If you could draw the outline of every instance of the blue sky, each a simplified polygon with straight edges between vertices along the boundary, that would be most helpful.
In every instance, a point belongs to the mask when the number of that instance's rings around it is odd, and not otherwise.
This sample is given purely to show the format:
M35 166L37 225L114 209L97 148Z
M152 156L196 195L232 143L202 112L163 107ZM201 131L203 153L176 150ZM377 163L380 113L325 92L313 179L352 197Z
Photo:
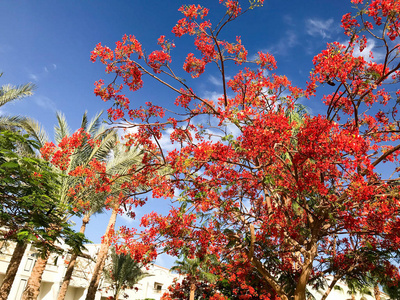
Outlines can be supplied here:
M30 82L35 83L38 87L33 96L1 107L0 114L23 115L31 117L39 121L52 136L53 128L56 123L55 112L60 111L64 113L72 129L78 129L80 118L86 109L91 117L98 111L107 109L110 105L93 96L94 81L105 77L103 66L99 63L93 64L90 60L90 53L98 42L111 47L125 34L133 34L143 45L147 53L157 49L156 40L162 34L174 41L177 46L173 53L174 67L180 71L191 41L188 37L179 39L172 36L171 29L182 16L177 10L183 4L197 3L210 8L210 19L215 22L224 11L223 7L215 0L192 2L165 0L114 0L61 0L57 1L41 0L2 0L0 4L0 71L5 73L0 79L0 85L11 83L15 85ZM286 75L296 85L303 88L312 65L311 60L328 42L346 40L340 27L340 21L343 14L352 10L349 1L334 1L320 0L294 1L265 0L265 6L249 12L230 25L223 35L227 40L240 36L250 56L258 51L268 51L275 55L278 67L277 73ZM140 105L147 101L162 104L174 103L173 94L156 85L150 80L146 80L144 90L134 96L134 105ZM217 74L212 69L206 70L206 74L192 83L205 96L221 92L220 87L215 81ZM88 226L88 237L95 242L99 242L109 216L100 216ZM323 107L317 98L302 102L315 114L322 113ZM148 206L140 209L139 214L150 210L164 200L151 200ZM138 225L138 221L128 222L120 217L119 223L134 226ZM169 267L174 260L163 259L159 264ZM234 76L235 66L227 70L229 76Z

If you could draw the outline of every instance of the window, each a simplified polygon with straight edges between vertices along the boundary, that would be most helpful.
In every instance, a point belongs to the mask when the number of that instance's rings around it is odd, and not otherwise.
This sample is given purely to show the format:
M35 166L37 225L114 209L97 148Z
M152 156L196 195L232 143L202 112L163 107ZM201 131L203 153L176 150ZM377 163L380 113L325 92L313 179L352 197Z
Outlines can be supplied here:
M27 272L31 271L31 269L33 265L34 259L30 258L28 258L25 265L24 270L25 271L29 271Z
M154 284L154 289L155 293L161 293L162 291L162 285L164 284L156 282Z

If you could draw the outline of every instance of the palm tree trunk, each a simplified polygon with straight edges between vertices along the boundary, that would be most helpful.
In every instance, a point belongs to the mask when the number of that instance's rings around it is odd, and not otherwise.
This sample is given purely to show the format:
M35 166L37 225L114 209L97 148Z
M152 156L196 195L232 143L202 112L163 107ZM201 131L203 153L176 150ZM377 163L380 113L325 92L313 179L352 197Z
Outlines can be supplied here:
M36 300L39 294L42 277L44 271L48 260L50 256L50 252L46 251L44 258L43 257L39 257L35 264L30 277L28 280L26 287L22 295L22 296L21 300Z
M20 264L23 257L25 251L27 247L27 243L23 242L17 242L15 247L9 264L6 271L5 277L0 287L0 300L7 300L9 294Z
M68 265L63 281L58 294L57 300L64 300L70 283L78 255L74 254L73 254ZM80 233L84 234L87 225L90 219L90 215L86 214L82 220L82 224L80 229Z
M114 300L118 300L120 292L120 289L117 289L115 295L114 296Z
M100 280L107 256L110 244L109 234L114 230L115 226L115 222L117 217L118 211L118 207L114 207L111 215L109 221L106 231L105 236L101 245L100 250L96 259L96 264L94 268L93 274L89 285L88 290L86 297L86 300L95 300L95 295L97 291Z

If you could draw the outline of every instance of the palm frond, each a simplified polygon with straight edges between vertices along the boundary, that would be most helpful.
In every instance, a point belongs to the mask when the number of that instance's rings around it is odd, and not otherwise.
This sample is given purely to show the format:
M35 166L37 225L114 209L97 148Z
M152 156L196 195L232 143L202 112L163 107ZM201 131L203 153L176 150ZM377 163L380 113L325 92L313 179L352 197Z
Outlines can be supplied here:
M5 85L3 85L0 89L0 107L4 105L9 102L33 95L33 90L36 89L36 85L32 83L28 83L21 85L17 86L13 86L9 84Z
M30 118L22 116L0 116L0 130L8 130L16 132L21 131L27 133L30 137L32 139L37 143L38 148L42 147L48 139L47 135L43 128L40 126L38 122ZM21 144L20 151L28 155L35 155L35 150L29 147L27 149L25 144Z
M81 128L85 131L87 131L88 118L87 117L87 111L85 111L82 117L81 125L80 128Z
M143 157L143 152L137 147L132 147L126 150L125 151L126 147L122 144L118 144L113 150L113 159L110 160L107 165L107 168L111 174L126 175L133 165L141 165Z
M26 118L27 117L17 115L15 116L10 116L2 115L4 116L0 116L0 130L8 130L15 131L21 129L22 129L21 124Z
M62 139L66 136L69 136L71 131L68 125L64 114L60 112L57 112L56 115L58 122L54 129L55 133L55 141L58 145L60 143Z
M142 270L142 265L134 260L129 253L127 254L116 254L113 248L110 256L111 260L108 266L104 270L104 274L106 279L111 283L114 290L114 294L117 295L121 289L122 290L126 287L131 288L140 280L145 277L154 276Z
M86 179L84 178L71 176L67 176L67 174L78 166L87 166L93 158L95 158L101 161L106 161L118 137L115 132L111 131L101 132L96 135L99 137L100 144L95 143L92 147L89 143L83 143L83 145L74 151L71 157L70 163L67 169L63 172L66 176L62 180L61 194L63 198L63 201L69 201L71 200L68 194L70 188L82 183ZM89 188L81 191L80 197L87 199L91 202L91 210L90 214L101 212L107 195L104 193L98 193L89 187Z
M201 259L198 257L193 258L195 259L190 259L185 255L181 261L175 261L174 265L171 269L171 271L176 271L183 275L187 275L198 278L198 280L213 283L217 280L218 276L210 272L209 266L207 265L207 261L211 260L211 256L206 256Z
M96 133L96 139L101 141L100 145L95 145L93 149L93 153L91 155L91 159L95 158L98 160L104 161L108 160L112 150L115 148L118 138L117 133L113 130L104 130L104 128L100 128L98 133Z
M42 147L43 147L45 143L49 141L49 137L47 133L41 125L36 120L29 118L23 118L21 121L21 126L30 136L34 138L41 148Z
M100 130L100 127L102 123L100 118L103 113L103 111L101 111L95 115L91 120L89 124L89 126L88 124L86 130L91 136L95 136Z
M290 122L295 122L298 124L302 124L304 121L304 117L308 115L309 115L309 113L306 106L298 103L294 105L293 109L287 110L285 113L287 117L288 117Z
M344 289L338 285L335 285L333 288L333 289L342 292L340 293L344 293Z

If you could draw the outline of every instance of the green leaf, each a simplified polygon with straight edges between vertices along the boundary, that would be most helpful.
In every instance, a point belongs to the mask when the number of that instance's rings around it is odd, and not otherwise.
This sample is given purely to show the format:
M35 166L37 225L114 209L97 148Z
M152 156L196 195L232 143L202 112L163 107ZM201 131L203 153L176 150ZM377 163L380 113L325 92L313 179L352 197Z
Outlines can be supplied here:
M11 169L14 168L16 168L20 165L16 162L12 161L8 161L8 162L3 163L0 167L5 168Z

